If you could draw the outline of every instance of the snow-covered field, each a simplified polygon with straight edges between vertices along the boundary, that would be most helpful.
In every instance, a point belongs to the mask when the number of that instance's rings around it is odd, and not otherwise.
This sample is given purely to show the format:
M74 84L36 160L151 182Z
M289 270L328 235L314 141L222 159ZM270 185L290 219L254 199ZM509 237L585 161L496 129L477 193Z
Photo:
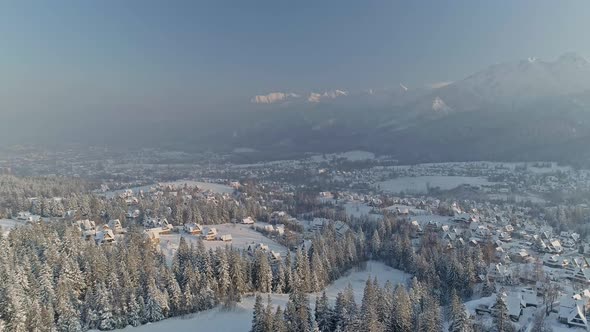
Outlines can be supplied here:
M246 249L252 243L263 243L269 246L269 249L280 253L284 257L287 253L288 249L251 228L250 226L239 224L229 224L208 225L204 227L213 227L217 229L219 235L231 234L233 239L231 242L215 241L202 241L207 249L220 247L231 246L235 248ZM160 248L167 258L171 259L178 248L180 237L185 237L190 246L191 243L196 244L199 235L192 235L183 232L179 233L174 233L165 235L161 235L160 242ZM263 224L257 225L263 227Z
M25 223L21 221L12 219L0 219L0 223L1 233L3 235L5 235L9 233L11 229L18 225L24 225Z
M165 186L169 185L178 186L184 186L185 184L189 187L193 187L198 186L202 190L209 190L216 193L220 194L229 193L233 193L234 189L231 187L226 185L215 183L204 182L188 180L176 180L178 181L164 182L159 183ZM158 185L154 184L153 185L149 185L129 188L125 189L109 191L105 192L104 194L107 198L111 198L117 195L122 193L126 190L130 190L137 195L140 191L149 192L150 189Z
M220 308L216 308L199 313L176 318L172 318L159 322L141 326L136 328L128 327L124 331L150 332L159 331L173 331L177 332L192 331L213 331L236 332L245 332L250 331L254 301L254 297L244 297L242 301L235 308L230 311L226 311ZM353 271L347 276L341 278L326 288L326 292L332 301L334 301L337 293L345 288L350 283L353 287L357 303L360 304L366 280L369 278L377 277L380 284L383 285L388 279L395 285L399 283L407 283L410 277L409 275L378 262L369 261L365 271ZM279 305L284 309L288 299L288 295L273 295L271 297L273 305ZM316 295L310 295L310 303L313 307ZM267 296L263 296L265 303Z
M356 150L354 151L350 151L341 153L333 154L328 154L324 156L322 155L315 155L310 158L313 162L322 162L334 159L345 159L349 161L359 161L370 160L375 159L375 154L371 152Z
M227 194L233 193L234 189L231 187L226 185L215 183L204 182L188 180L177 180L179 181L165 182L160 183L165 186L169 185L178 186L182 186L186 185L189 187L193 187L197 186L202 190L208 190L220 194L229 193Z
M377 221L382 219L384 217L380 214L374 214L370 212L374 209L363 202L355 201L349 201L344 204L344 207L348 215L358 218L363 216L367 216L371 220Z
M478 177L456 176L419 176L415 177L402 177L380 182L375 185L384 192L395 193L399 193L403 191L407 193L426 193L428 186L432 188L437 187L444 190L452 189L465 184L477 186L493 185L493 183L484 178Z
M425 210L416 208L412 206L398 204L394 204L384 209L390 211L395 211L398 209L402 210L402 211L407 209L410 214L417 215L426 215L429 213Z
M501 200L505 201L510 199L514 199L516 202L520 203L530 201L528 202L541 204L546 203L546 200L542 198L532 194L525 195L511 194L511 195L499 193L495 193L493 194L489 194L487 195L489 199L494 200Z
M429 221L433 221L438 222L442 224L452 224L454 223L450 221L450 217L432 214L425 214L423 215L419 215L411 216L411 220L416 220L422 226L426 226L426 225Z
M339 292L344 290L348 286L349 282L353 287L356 303L360 304L362 298L366 280L370 277L371 279L376 277L381 287L389 280L394 286L398 284L406 284L411 280L411 275L399 270L389 267L382 263L374 261L369 261L367 264L366 269L362 271L353 271L348 275L340 278L325 289L326 293L330 299L334 300ZM315 297L311 297L315 300Z

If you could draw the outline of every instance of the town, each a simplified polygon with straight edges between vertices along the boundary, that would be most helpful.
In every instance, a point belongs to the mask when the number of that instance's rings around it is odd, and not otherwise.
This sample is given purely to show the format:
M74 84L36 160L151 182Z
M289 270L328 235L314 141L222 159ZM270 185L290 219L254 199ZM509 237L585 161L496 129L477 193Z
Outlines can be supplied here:
M33 159L24 170L6 165L19 165L13 159L2 160L6 174L2 176L3 197L0 224L7 237L13 228L21 230L62 223L74 229L84 241L104 248L126 242L127 237L138 234L171 265L178 260L178 254L186 245L212 252L227 248L243 252L245 261L268 265L272 281L292 264L290 257L316 246L317 237L331 232L340 240L367 244L366 252L357 260L379 261L424 281L423 273L398 261L391 263L397 249L418 254L428 245L442 249L441 254L455 262L467 282L459 295L472 325L484 329L495 324L500 315L498 306L503 304L510 323L519 331L541 326L556 330L565 327L589 329L586 314L590 306L590 244L587 223L590 214L588 184L590 171L547 162L527 163L496 163L486 162L398 165L395 160L360 151L341 154L308 156L302 159L244 164L228 162L228 156L217 156L205 166L183 160L153 168L154 161L163 162L154 151L148 165L137 163L128 170L122 169L114 159L99 165L87 156L74 155L65 161L85 170L85 175L63 174L58 179L70 176L80 182L68 186L84 188L75 194L64 191L64 195L52 196L42 187L55 186L52 192L60 191L61 183L38 184L38 192L15 194L12 189L30 180L17 178L9 173L34 172L28 175L55 177L55 169L32 168ZM469 268L456 261L464 253L478 257ZM393 248L386 245L390 227L401 227L402 235L393 235ZM438 294L441 304L450 303L450 289ZM178 169L161 176L158 169ZM440 321L454 321L444 311ZM98 167L112 177L100 178ZM273 286L268 286L267 291L282 293ZM396 249L395 241L409 242ZM322 288L318 285L310 288L317 292Z

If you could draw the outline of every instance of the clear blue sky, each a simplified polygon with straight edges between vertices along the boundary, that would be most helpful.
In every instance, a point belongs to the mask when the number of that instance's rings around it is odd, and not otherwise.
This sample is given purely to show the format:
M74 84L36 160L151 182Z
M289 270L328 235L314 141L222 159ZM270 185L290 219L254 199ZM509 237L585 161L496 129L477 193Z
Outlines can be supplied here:
M49 1L8 0L0 2L0 112L63 109L137 108L162 109L181 107L203 110L247 103L250 96L274 91L306 91L338 88L352 90L396 86L400 81L409 86L459 79L490 64L533 56L550 60L565 52L574 51L585 57L590 56L590 1L500 0L486 1L384 1L362 0L318 1L194 0L190 1L110 0L55 0Z

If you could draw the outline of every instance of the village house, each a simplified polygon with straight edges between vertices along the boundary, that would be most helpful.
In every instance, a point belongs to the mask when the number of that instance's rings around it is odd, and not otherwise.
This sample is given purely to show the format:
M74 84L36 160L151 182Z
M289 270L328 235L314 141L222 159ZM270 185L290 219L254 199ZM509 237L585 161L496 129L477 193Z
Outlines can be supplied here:
M570 278L573 281L585 284L590 284L590 268L578 268L576 271Z
M273 222L277 222L278 221L282 218L284 218L288 217L288 214L286 212L282 211L276 211L272 212L270 217Z
M441 223L434 220L429 220L425 228L430 231L438 231L442 229L441 224Z
M511 233L506 232L500 232L498 236L498 239L501 241L505 242L509 242L513 239L512 238L510 234Z
M84 239L89 240L93 238L96 234L96 226L95 222L87 219L83 220L79 220L74 222L74 225L78 227L78 228L81 232Z
M521 296L525 307L538 307L538 303L537 292L532 288L523 288L521 291Z
M262 243L251 243L248 247L247 249L248 253L253 254L258 250L260 250L264 252L268 252L269 250L269 246Z
M497 296L500 296L502 301L505 303L508 313L509 318L514 322L518 322L523 312L523 308L525 308L525 304L520 292L511 292L507 294L505 290L501 289ZM498 315L498 303L496 302L490 307L490 311L493 317Z
M533 261L534 260L525 249L522 249L517 252L511 254L511 259L513 262L520 263L529 263Z
M190 234L197 235L201 234L203 230L202 226L198 224L194 223L184 224L183 228L185 232Z
M218 233L216 228L205 228L202 233L203 240L204 239L208 241L213 241L217 239Z
M242 219L242 222L240 223L247 225L251 225L255 223L255 222L251 217L247 217L247 218Z
M36 222L40 221L41 217L37 215L34 215L29 212L19 212L17 215L17 220L29 222Z
M577 273L582 269L587 268L589 267L586 259L582 257L573 257L567 261L568 265L564 265L564 276L567 278L572 279L576 273Z
M102 229L96 233L94 240L95 239L96 244L100 245L103 244L108 244L113 243L117 240L115 240L115 236L112 229L108 226L107 225L103 225Z
M284 225L265 225L264 228L265 231L271 233L276 233L279 235L283 235L284 233Z
M500 263L495 264L491 263L489 269L488 267L488 272L487 276L489 280L498 282L502 283L508 281L512 276L512 270L508 267Z
M154 218L150 218L152 217L148 218L144 221L144 227L148 228L149 229L153 228L153 229L157 228L161 229L160 232L162 234L168 234L172 231L173 227L167 220L166 218L160 218L162 217Z
M560 242L561 241L553 239L555 240L552 240L547 243L547 247L546 250L551 253L561 253L563 250Z
M552 255L546 254L543 259L543 264L549 267L554 268L562 268L564 267L564 263L562 257L558 255Z
M558 321L571 327L572 326L582 327L583 328L588 329L589 327L586 316L587 311L589 302L588 292L584 292L580 294L568 295L563 295L560 299L559 303L560 305L558 313Z
M270 259L271 263L273 262L277 262L281 261L281 254L279 252L271 251L270 254Z
M121 234L125 232L125 229L123 228L121 223L119 219L112 219L114 220L110 220L108 224L109 228L116 234Z
M325 218L314 218L313 220L309 222L309 227L310 231L319 232L321 232L324 228L329 222L329 220Z
M224 242L231 242L233 239L231 234L224 234L219 237L220 240Z
M147 229L142 233L146 236L147 240L153 244L159 244L160 240L160 230L158 229Z
M415 238L422 236L424 233L424 232L417 220L412 220L410 224L411 228L411 235L414 239Z

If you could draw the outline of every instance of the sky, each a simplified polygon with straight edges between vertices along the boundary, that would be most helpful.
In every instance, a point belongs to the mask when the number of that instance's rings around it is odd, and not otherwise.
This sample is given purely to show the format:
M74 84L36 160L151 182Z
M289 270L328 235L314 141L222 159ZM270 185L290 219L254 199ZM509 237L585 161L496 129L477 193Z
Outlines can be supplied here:
M103 110L164 111L172 109L184 109L196 112L219 111L247 104L252 96L277 91L293 91L305 93L333 89L353 90L376 89L396 86L400 83L410 87L460 79L491 64L531 57L552 60L563 53L572 51L586 57L590 57L590 45L588 41L590 1L505 0L485 1L424 1L332 0L314 1L218 0L166 1L136 0L117 1L55 0L51 1L7 0L0 2L0 113L53 112L57 110L99 112Z

